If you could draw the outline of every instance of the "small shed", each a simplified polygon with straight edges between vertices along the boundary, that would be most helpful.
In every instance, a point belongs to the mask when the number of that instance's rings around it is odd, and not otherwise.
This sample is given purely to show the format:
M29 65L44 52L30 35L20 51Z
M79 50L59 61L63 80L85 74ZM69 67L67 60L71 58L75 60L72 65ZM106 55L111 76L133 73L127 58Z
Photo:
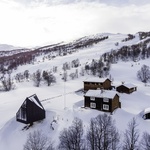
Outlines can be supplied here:
M116 93L118 92L106 90L88 90L84 97L84 107L89 107L93 109L102 110L100 111L110 112L112 113L115 109L120 108L121 108L121 104L119 100L119 95Z
M150 119L150 108L146 108L143 113L143 118L146 119Z
M135 91L137 91L137 87L134 85L129 83L127 84L123 84L117 87L116 86L116 91L120 92L121 93L125 93L129 94Z
M107 78L90 78L92 79L88 79L82 82L84 82L84 91L87 91L91 89L97 90L95 89L105 89L106 90L111 89L111 80Z
M33 124L33 122L41 120L45 118L45 110L38 98L36 94L35 94L31 96L26 98L22 105L21 106L16 114L16 120L19 122L27 124Z

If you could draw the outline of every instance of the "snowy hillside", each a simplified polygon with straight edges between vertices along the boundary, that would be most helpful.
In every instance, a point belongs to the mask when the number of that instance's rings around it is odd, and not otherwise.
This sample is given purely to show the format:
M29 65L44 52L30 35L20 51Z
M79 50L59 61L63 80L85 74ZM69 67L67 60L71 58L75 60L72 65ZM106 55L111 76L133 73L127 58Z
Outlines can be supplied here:
M10 45L4 44L0 44L0 51L8 51L16 49L19 49L21 47L17 47Z
M15 0L13 1L17 1L21 3L28 3L28 4L32 3L30 4L35 3L43 3L51 5L54 4L52 5L69 4L73 3L86 2L90 2L88 3L92 2L90 3L95 2L104 4L115 5L120 5L118 6L123 5L127 5L132 4L139 5L146 4L150 1L146 0L141 0L143 1L139 0L128 0L124 1L120 0L112 0L114 1L108 0L27 0L29 1L23 0Z
M16 88L8 92L0 91L0 150L22 150L27 138L28 134L36 130L40 130L49 137L52 137L56 147L59 142L59 134L63 129L67 127L71 124L75 116L83 120L84 130L88 127L90 119L97 116L99 114L103 114L103 112L95 110L88 108L83 108L84 104L84 94L79 90L83 88L83 81L91 78L93 75L85 73L83 77L80 73L81 69L87 64L91 63L93 59L99 59L101 55L107 52L111 52L113 50L117 50L124 46L130 46L135 45L149 39L149 37L144 38L140 40L139 33L135 34L133 39L125 40L129 36L125 34L101 34L101 36L108 36L109 38L94 44L91 46L77 49L76 51L66 55L55 55L58 53L49 53L56 56L51 59L48 59L48 54L43 54L36 57L34 63L24 65L20 65L15 71L15 68L11 74L13 78L17 73L22 73L26 70L33 74L37 70L53 70L54 65L58 69L54 74L56 78L56 83L52 83L49 87L43 81L39 87L35 87L33 83L32 79L21 81L23 82L18 82L14 80ZM145 85L137 79L137 71L140 70L143 64L149 65L149 59L141 59L137 61L128 60L130 61L122 61L120 60L116 63L111 64L110 74L113 79L113 85L119 85L123 82L127 83L131 83L137 86L137 91L131 94L119 93L121 105L121 108L115 110L111 116L116 122L116 126L121 134L122 135L126 128L129 121L134 117L136 117L141 136L144 131L150 132L150 121L143 119L141 114L146 108L150 107L150 92L149 94L150 87ZM25 99L27 97L36 93L46 111L46 118L42 121L33 123L35 124L27 130L22 130L25 125L16 121L15 115ZM78 70L79 76L72 80L70 76L65 83L62 79L63 72L62 68L64 63L71 63L72 61L79 59L80 65L76 68L72 68L67 70L68 75L75 72L77 68ZM51 122L55 119L57 122L55 123ZM78 40L82 42L82 39ZM45 49L44 47L43 53ZM52 126L54 129L53 131Z

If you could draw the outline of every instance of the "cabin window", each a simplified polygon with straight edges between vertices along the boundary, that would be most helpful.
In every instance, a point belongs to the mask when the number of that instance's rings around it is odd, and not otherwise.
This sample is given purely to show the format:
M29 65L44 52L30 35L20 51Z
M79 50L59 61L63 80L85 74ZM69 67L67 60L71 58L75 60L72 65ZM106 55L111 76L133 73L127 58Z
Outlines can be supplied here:
M109 110L109 105L103 104L103 110Z
M26 115L26 101L22 104L20 112L20 116L22 120L26 120L27 116Z
M96 103L90 103L90 108L96 108Z
M103 98L103 102L109 102L109 99L107 98Z
M26 102L25 100L21 107L26 108Z
M95 97L90 97L91 102L92 101L95 101Z
M22 120L26 120L27 116L26 115L26 108L22 107L21 112L21 118Z

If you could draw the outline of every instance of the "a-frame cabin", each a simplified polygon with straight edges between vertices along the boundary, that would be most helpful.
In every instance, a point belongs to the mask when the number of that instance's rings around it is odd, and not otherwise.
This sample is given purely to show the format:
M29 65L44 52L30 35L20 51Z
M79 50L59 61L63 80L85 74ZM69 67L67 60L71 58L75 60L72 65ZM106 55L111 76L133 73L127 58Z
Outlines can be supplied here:
M40 102L36 94L35 94L31 96L26 98L22 105L21 106L16 114L16 120L19 122L27 124L31 124L32 126L33 122L41 120L45 118L45 110L41 103Z

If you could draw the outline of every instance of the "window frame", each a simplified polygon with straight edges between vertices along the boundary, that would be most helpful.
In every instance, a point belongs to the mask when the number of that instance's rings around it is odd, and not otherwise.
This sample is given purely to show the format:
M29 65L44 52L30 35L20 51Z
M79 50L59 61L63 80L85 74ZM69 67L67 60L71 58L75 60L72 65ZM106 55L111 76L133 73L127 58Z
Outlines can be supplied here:
M91 101L95 101L95 97L91 96L90 99Z
M103 98L103 102L109 103L109 98L105 97Z
M108 110L109 112L109 105L107 104L103 104L103 110Z
M90 108L96 108L96 103L91 102L90 104Z

